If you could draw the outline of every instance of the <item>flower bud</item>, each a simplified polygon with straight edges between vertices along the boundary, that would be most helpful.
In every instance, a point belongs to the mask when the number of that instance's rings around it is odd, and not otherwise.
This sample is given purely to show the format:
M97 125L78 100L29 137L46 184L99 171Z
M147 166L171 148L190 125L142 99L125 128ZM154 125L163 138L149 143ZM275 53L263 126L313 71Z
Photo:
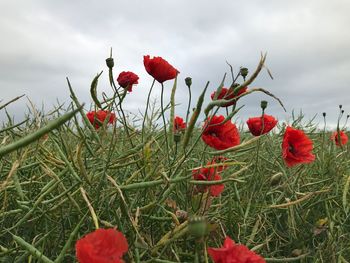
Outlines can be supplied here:
M111 57L106 59L106 64L109 69L112 69L114 66L114 59Z
M181 141L181 133L177 132L174 134L174 141L177 143Z
M261 106L262 110L265 110L267 108L268 102L263 100L262 102L261 100Z
M207 232L207 222L205 218L206 217L198 216L194 216L190 218L189 219L189 226L188 224L189 229L189 233L195 237L200 238L205 236Z
M342 105L339 105L339 109L342 109Z
M323 117L326 117L326 112L324 112L322 113Z
M192 83L192 78L190 77L186 77L185 80L185 82L189 89L191 87Z
M241 68L240 71L240 73L244 79L245 81L245 79L248 74L248 69L246 68Z
M343 115L344 111L344 110L342 110L341 112Z

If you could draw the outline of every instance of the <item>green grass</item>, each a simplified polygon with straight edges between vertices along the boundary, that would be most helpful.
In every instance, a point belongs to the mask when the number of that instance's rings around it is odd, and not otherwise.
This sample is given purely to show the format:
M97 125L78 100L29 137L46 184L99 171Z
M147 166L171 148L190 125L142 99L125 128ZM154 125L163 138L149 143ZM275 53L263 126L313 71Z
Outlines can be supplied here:
M130 246L128 260L138 260L142 262L156 258L185 262L194 262L194 250L202 257L203 241L210 246L221 246L224 235L228 235L236 241L247 245L265 257L278 259L291 258L301 255L306 256L299 262L346 262L350 257L349 193L344 184L349 177L350 157L348 149L336 147L329 139L330 135L310 130L309 136L313 139L317 158L314 163L290 168L285 166L281 157L281 140L283 129L280 134L270 134L259 139L260 145L258 157L256 147L224 155L233 162L237 162L222 173L223 180L247 167L248 168L234 176L236 180L225 183L225 189L220 197L212 199L210 206L205 208L206 195L202 196L202 204L192 196L194 186L190 184L191 169L205 164L210 157L208 150L201 141L186 160L179 165L182 155L179 150L176 160L173 151L171 155L173 166L169 168L164 146L164 137L161 131L148 129L146 136L147 140L142 144L139 132L133 129L129 138L122 127L98 130L99 142L91 136L90 130L82 127L78 130L75 122L72 120L40 139L1 158L1 216L1 257L3 262L25 262L30 256L29 251L14 240L13 235L20 237L52 260L56 259L80 220L84 218L76 235L64 254L64 262L74 262L74 242L81 236L94 230L94 223L86 203L81 194L80 187L84 189L97 216L100 227L116 227L126 235ZM188 232L164 245L154 248L166 233L176 228L176 222L172 217L178 210L184 210L190 215L203 215L212 226L212 231L203 238L196 238ZM0 141L7 144L37 130L35 118L18 128L0 133ZM301 202L278 208L270 207L304 198ZM317 220L328 218L324 227L317 229ZM251 136L242 132L242 137L247 141ZM41 126L45 126L46 118L42 118Z

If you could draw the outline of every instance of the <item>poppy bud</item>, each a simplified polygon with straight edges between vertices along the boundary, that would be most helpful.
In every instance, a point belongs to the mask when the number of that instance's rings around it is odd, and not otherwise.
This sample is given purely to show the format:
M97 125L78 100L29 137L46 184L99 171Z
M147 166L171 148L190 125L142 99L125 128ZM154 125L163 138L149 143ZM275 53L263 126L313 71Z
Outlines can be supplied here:
M192 83L192 78L190 77L186 77L185 80L185 82L189 89L191 87Z
M266 101L261 101L261 106L262 110L265 110L267 108L268 102Z
M342 109L342 105L339 105L339 109Z
M174 141L177 143L181 141L181 133L178 133L178 132L174 134Z
M323 114L323 117L326 117L326 112L323 112L322 116Z
M344 110L342 110L341 112L343 115L344 111Z
M204 236L207 232L207 223L205 217L199 216L194 216L190 218L189 219L189 226L188 224L189 229L189 233L194 236L198 238L200 238Z
M246 68L241 68L240 71L240 73L244 79L245 81L245 79L248 74L248 69Z
M106 59L106 64L109 69L112 69L114 66L114 59L111 57Z

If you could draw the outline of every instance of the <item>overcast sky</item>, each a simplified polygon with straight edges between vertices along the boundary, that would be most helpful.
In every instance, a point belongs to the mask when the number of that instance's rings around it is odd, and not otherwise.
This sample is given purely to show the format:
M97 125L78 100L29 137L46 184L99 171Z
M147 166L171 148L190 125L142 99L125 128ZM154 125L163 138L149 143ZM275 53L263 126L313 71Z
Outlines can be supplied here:
M230 62L237 72L240 66L245 66L252 72L259 60L261 50L268 53L266 64L274 76L273 81L264 70L251 87L264 87L283 100L288 112L284 113L275 101L263 94L257 94L243 99L238 103L246 105L240 114L240 121L260 114L260 102L263 98L269 101L268 113L276 116L281 120L288 119L292 110L303 110L308 119L318 113L317 121L321 122L321 114L325 111L329 117L328 122L336 122L339 104L343 104L346 113L350 113L350 33L350 0L306 0L283 1L279 0L223 1L202 0L198 1L181 0L75 1L62 0L58 1L0 1L0 94L1 104L18 95L25 94L40 108L44 102L46 109L52 109L57 100L68 104L70 100L65 78L69 77L80 101L90 104L89 89L92 78L100 71L105 70L98 87L99 92L109 90L105 60L109 55L109 48L113 47L115 62L115 75L122 71L132 71L140 76L139 83L128 96L124 108L135 113L145 105L146 98L152 79L146 72L143 65L143 55L161 56L180 71L176 99L179 104L176 114L183 116L186 110L187 90L183 80L190 75L193 79L193 91L195 99L205 86L206 81L210 81L208 97L219 84L224 73L229 71L226 61ZM28 104L28 100L24 98L7 108L9 112L19 122ZM164 84L169 95L173 81L169 81ZM153 95L159 96L161 85L157 85ZM4 119L5 113L1 110L0 119Z

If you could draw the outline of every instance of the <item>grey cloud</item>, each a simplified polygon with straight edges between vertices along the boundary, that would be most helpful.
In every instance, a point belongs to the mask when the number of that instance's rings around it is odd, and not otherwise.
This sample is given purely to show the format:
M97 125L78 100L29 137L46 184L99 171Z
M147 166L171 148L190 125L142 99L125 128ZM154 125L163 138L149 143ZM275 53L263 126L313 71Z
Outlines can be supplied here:
M52 105L58 97L61 101L70 101L64 77L69 76L81 101L89 102L89 84L94 75L102 69L106 70L104 59L108 56L109 48L113 46L116 63L116 74L124 70L135 71L140 77L140 83L128 97L126 109L136 113L139 106L142 110L148 90L152 80L143 69L142 56L146 54L162 56L180 70L177 98L179 103L178 114L184 115L186 110L187 92L183 79L192 75L194 97L198 96L207 81L211 81L209 94L216 88L225 72L229 73L226 59L238 70L240 66L246 66L253 72L260 55L260 51L268 51L267 65L276 79L270 80L266 72L262 73L253 86L264 87L282 99L289 111L286 115L276 102L262 94L252 96L241 101L246 105L241 114L241 120L259 113L260 99L269 99L269 113L274 114L283 120L288 117L292 109L302 109L309 118L326 110L332 122L336 120L338 104L343 104L346 110L350 112L350 105L346 105L350 99L348 70L350 65L350 33L347 29L350 20L347 13L350 3L344 0L328 1L250 1L243 4L233 1L134 1L59 1L1 2L0 31L2 38L2 48L0 52L0 87L2 99L7 100L25 92L35 103ZM25 103L18 103L8 109L13 114L20 117ZM106 73L99 85L99 91L109 91ZM159 97L160 89L159 84L153 93ZM172 84L168 82L165 88L170 89ZM0 119L5 116L0 111Z

